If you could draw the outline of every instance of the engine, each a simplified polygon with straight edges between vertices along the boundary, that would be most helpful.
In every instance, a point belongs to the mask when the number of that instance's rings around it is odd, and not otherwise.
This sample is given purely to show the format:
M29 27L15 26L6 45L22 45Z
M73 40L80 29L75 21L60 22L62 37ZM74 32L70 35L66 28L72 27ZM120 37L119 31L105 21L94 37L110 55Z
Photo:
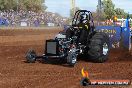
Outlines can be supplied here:
M61 35L60 33L56 35L55 38L55 39L48 40L46 41L46 45L45 54L49 56L64 56L64 53L65 55L69 46L69 43L66 39L66 35L62 34Z

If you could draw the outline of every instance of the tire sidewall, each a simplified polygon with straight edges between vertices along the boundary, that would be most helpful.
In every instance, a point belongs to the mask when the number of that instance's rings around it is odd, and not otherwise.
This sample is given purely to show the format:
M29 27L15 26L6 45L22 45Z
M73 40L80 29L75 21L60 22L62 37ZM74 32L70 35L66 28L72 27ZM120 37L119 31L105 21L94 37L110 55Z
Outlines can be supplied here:
M96 62L101 63L105 62L108 58L110 47L110 43L108 35L105 33L95 33L91 39L89 48L90 52L89 50L88 53L90 57L90 59L94 60ZM106 43L108 47L108 50L106 55L103 54L103 45ZM98 52L95 47L95 46L98 47ZM97 42L98 41L100 42ZM96 51L93 51L94 50Z

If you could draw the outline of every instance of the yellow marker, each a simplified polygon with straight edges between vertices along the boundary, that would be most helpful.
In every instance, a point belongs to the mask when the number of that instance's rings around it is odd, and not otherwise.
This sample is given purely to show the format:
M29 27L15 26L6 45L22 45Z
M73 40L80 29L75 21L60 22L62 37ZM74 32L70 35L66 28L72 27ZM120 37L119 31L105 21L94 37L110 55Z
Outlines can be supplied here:
M84 26L88 29L89 28L88 25L86 25Z
M78 27L81 29L82 29L82 27Z

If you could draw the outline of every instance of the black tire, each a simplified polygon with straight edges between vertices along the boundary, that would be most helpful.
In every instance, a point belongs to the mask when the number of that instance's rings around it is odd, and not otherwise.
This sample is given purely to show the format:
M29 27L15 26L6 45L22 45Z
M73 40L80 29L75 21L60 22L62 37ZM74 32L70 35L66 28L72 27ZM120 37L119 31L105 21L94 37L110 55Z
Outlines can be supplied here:
M77 60L77 56L75 52L68 52L67 60L67 64L68 62L69 66L74 67L74 65L75 65Z
M108 58L108 56L110 48L110 43L108 35L105 33L104 33L99 32L95 34L90 40L89 49L88 53L90 57L90 59L94 60L96 62L101 63L105 62Z
M29 50L26 55L26 59L28 63L35 63L36 59L36 55L37 56L35 51L33 50Z

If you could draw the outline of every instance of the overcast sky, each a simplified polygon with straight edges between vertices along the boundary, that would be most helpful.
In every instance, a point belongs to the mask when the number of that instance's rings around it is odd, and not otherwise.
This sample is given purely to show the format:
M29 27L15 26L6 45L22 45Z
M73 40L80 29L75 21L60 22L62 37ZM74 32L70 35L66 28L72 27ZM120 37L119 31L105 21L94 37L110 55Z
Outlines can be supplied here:
M63 16L68 17L70 12L70 7L71 7L70 3L71 5L71 0L45 0L45 3L48 8L47 7L47 11L54 12L56 12L62 15ZM81 9L85 9L91 11L95 11L96 9L96 5L97 7L98 0L76 0L76 7L79 7ZM112 0L116 7L116 8L120 7L119 8L123 9L127 12L132 13L132 0Z

